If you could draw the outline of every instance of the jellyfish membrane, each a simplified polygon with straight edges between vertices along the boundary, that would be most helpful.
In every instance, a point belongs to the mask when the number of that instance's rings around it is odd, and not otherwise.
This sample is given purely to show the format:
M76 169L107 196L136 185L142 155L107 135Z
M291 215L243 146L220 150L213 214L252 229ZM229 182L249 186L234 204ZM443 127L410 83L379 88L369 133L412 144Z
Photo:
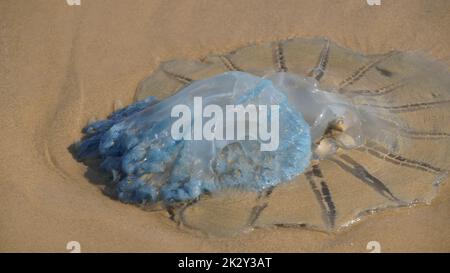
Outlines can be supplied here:
M83 129L84 137L76 145L76 155L82 162L95 157L103 170L112 176L106 186L115 197L124 202L145 206L158 204L169 212L172 219L182 226L211 235L230 236L258 228L304 228L329 232L338 231L359 221L366 215L389 208L413 206L418 203L429 203L436 195L438 187L447 175L450 162L450 107L450 74L446 66L417 52L391 52L375 55L365 55L340 46L324 38L298 38L244 47L225 54L207 56L199 61L175 60L164 63L138 86L134 104L113 113L106 119L89 124ZM279 148L273 151L261 151L262 142L258 140L174 140L169 133L173 119L169 116L174 105L182 104L192 109L195 96L202 96L204 105L214 104L221 106L232 104L279 105Z

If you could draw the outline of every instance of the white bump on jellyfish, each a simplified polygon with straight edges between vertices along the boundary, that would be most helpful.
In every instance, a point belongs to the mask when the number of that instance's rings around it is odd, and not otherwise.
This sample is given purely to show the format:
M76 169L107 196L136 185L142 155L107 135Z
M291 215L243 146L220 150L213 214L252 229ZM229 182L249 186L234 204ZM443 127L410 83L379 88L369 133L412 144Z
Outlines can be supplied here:
M290 181L258 193L232 189L202 195L194 200L165 207L179 224L208 234L229 236L257 228L281 227L286 228L304 228L329 231L338 231L352 223L359 222L364 215L388 208L413 205L420 202L429 203L435 196L439 185L447 175L450 165L450 76L447 66L417 52L389 52L385 54L365 55L340 46L324 38L297 38L281 41L252 45L221 55L208 55L200 61L175 60L164 63L153 73L139 84L135 97L139 101L151 96L167 97L198 81L229 71L242 71L270 79L279 90L281 85L292 107L301 112L311 128L312 148L314 156L305 172ZM109 126L110 122L106 121L85 130L88 134L97 131L98 127ZM151 179L161 184L165 183L167 176L153 175ZM95 140L85 142L95 146Z
M323 159L332 155L336 153L338 148L336 142L330 139L323 139L323 140L319 142L314 151L315 156L319 159Z

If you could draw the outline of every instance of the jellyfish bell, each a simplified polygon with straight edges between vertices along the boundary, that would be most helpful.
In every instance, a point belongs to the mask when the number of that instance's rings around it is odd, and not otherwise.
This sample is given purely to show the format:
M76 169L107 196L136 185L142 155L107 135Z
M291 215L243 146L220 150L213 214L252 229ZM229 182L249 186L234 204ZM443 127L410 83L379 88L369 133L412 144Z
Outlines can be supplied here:
M118 180L116 188L118 198L128 203L159 202L169 203L193 200L205 193L213 193L229 188L258 192L290 180L308 167L311 154L311 143L309 126L303 119L301 113L291 109L286 95L266 79L242 72L226 72L192 84L165 100L149 104L150 98L137 103L147 105L134 112L135 104L120 110L124 117L117 119L118 112L113 113L110 119L89 124L86 130L88 137L80 143L78 152L81 159L95 150L101 155L102 165L106 171L114 171ZM205 120L205 111L210 107L216 108L214 130L205 130L214 136L203 137L205 127L211 120L208 114ZM164 182L159 177L166 177Z
M209 55L200 61L176 60L165 62L138 85L135 103L111 114L107 119L92 122L83 129L84 136L77 146L77 156L82 162L94 157L104 171L112 174L110 183L105 186L122 202L143 205L159 203L168 210L172 219L182 226L208 234L229 236L259 228L303 228L331 232L338 231L358 221L367 214L390 208L412 206L420 202L428 203L434 198L450 167L450 122L449 100L450 75L446 66L417 52L390 52L383 54L365 55L340 46L324 38L297 38L248 46L220 55ZM222 110L227 105L279 105L279 145L275 151L262 151L261 146L268 137L258 139L261 133L245 135L253 140L221 139L184 140L171 138L170 129L174 119L169 114L174 105L184 104L192 111L195 96L202 97L204 105L218 105ZM219 135L218 127L213 122L207 131Z

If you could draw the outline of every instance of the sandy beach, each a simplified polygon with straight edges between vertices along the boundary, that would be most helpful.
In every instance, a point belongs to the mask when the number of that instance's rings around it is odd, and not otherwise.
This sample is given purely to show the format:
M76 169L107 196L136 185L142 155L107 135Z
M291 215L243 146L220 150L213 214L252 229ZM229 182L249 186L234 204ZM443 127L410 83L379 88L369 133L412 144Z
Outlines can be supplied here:
M160 62L177 58L197 59L212 53L223 53L248 44L297 37L326 37L346 47L368 54L382 53L392 50L418 50L450 66L450 0L382 0L380 6L370 6L363 0L203 1L81 0L81 5L68 5L65 0L2 0L0 4L0 137L0 191L0 252L66 252L67 241L79 241L83 252L356 252L368 252L366 246L369 241L380 241L382 252L450 252L450 184L446 182L431 205L390 210L371 216L341 233L331 234L295 229L278 229L258 230L232 238L206 238L178 228L165 212L150 213L131 205L126 205L106 197L99 188L85 177L86 167L75 160L67 148L81 137L81 130L92 117L105 118L113 109L114 101L119 100L126 105L132 103L138 83L156 69Z

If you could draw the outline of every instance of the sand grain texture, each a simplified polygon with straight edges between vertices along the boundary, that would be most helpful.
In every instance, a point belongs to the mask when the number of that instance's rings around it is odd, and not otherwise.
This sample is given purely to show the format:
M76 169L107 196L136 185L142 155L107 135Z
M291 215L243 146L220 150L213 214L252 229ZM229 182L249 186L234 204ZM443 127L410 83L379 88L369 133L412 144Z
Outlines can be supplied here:
M450 1L385 0L380 7L370 7L363 1L155 1L82 1L81 6L68 6L64 0L5 0L0 2L0 122L2 126L0 148L0 191L0 251L52 251L65 252L66 242L74 240L79 241L83 251L344 251L366 252L367 241L378 240L383 251L450 251L450 186L446 183L432 205L386 212L373 216L341 234L333 235L294 229L260 230L234 238L225 239L200 237L178 229L162 212L153 214L109 199L102 194L97 186L88 182L84 175L86 168L73 159L66 148L81 136L81 128L93 116L102 118L112 111L113 101L118 99L127 104L131 102L138 82L152 72L161 61L177 58L199 58L212 52L221 53L250 43L305 36L324 36L344 46L366 53L381 53L391 50L420 50L450 65Z

